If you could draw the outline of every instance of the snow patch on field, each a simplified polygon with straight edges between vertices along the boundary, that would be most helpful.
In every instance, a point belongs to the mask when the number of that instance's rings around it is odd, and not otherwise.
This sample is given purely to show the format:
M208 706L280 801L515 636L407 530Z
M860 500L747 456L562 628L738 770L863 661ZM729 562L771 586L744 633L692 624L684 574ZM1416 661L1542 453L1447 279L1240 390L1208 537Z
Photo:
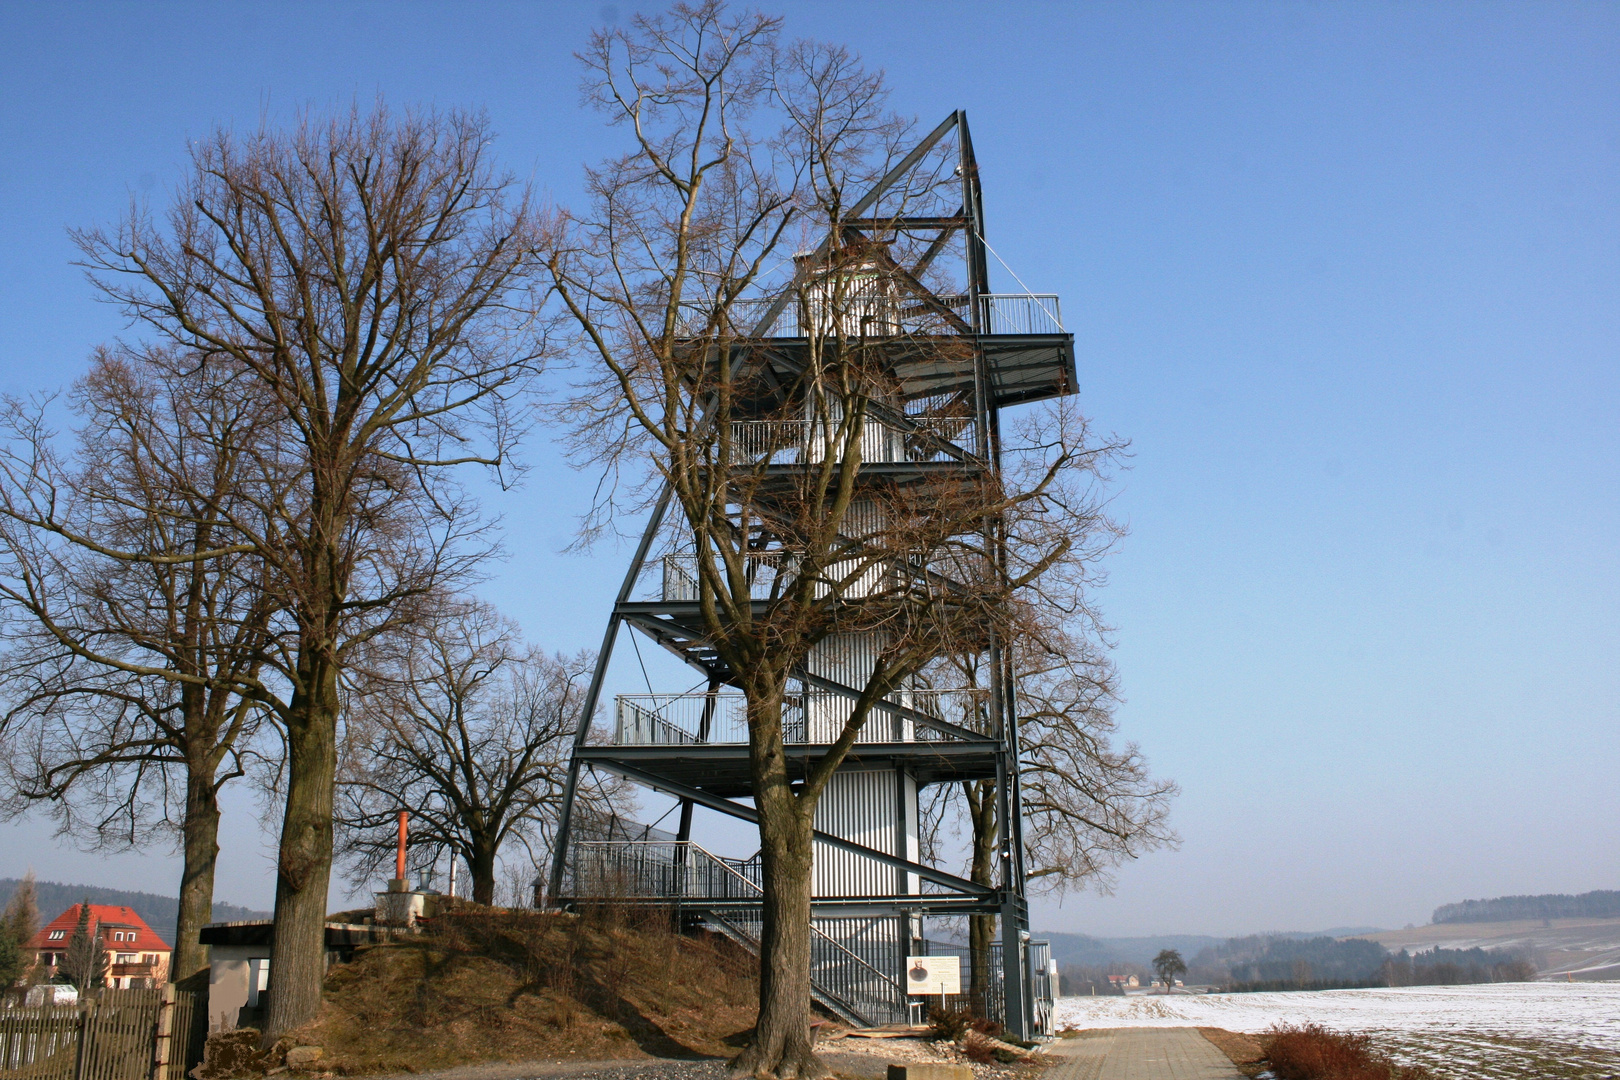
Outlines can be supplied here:
M1337 1030L1378 1033L1471 1032L1493 1036L1526 1037L1620 1052L1620 983L1523 983L1330 991L1115 997L1063 997L1055 1004L1058 1027L1210 1026L1245 1032L1260 1032L1278 1024L1318 1023Z

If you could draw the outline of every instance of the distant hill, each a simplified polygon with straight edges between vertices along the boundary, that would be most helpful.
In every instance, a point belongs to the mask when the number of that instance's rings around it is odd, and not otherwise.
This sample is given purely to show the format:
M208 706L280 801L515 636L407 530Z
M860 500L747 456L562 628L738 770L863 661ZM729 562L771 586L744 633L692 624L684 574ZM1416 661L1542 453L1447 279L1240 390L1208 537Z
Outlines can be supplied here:
M1185 957L1190 957L1203 949L1220 944L1225 939L1201 935L1171 935L1119 938L1099 938L1081 934L1045 932L1035 932L1032 937L1051 941L1052 957L1062 965L1103 968L1110 964L1150 965L1153 958L1163 949L1176 949Z
M1486 900L1472 900L1444 905L1435 909L1432 918L1433 924L1498 922L1537 919L1612 918L1620 917L1620 891L1594 891L1578 895L1552 894L1509 896Z
M142 892L118 890L103 887L35 881L41 924L47 922L69 907L86 899L93 903L130 907L165 941L172 944L178 911L178 898ZM271 918L271 913L215 901L212 908L214 921L231 921ZM0 908L6 903L21 883L19 879L0 878Z
M1620 919L1534 919L1510 921L1434 924L1366 935L1393 953L1404 949L1414 955L1434 949L1463 950L1478 948L1530 952L1535 958L1544 978L1563 980L1620 980Z
M1227 942L1226 938L1203 935L1167 935L1136 937L1104 938L1061 932L1035 932L1032 937L1051 941L1053 957L1062 965L1099 968L1114 964L1150 965L1152 960L1162 949L1175 949L1189 960L1203 950L1219 946ZM1335 927L1323 931L1275 933L1266 936L1281 939L1305 939L1325 936L1335 938L1355 936L1376 932L1378 927Z

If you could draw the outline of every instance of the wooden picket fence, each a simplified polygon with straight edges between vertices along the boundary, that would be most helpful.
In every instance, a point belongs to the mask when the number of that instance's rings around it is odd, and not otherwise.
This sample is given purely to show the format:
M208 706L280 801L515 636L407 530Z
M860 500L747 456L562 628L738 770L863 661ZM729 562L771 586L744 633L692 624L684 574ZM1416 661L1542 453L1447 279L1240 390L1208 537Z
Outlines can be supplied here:
M165 985L155 989L104 990L73 1003L31 1006L9 999L0 1005L0 1080L182 1080L199 1061L206 1036L206 1007L199 994Z

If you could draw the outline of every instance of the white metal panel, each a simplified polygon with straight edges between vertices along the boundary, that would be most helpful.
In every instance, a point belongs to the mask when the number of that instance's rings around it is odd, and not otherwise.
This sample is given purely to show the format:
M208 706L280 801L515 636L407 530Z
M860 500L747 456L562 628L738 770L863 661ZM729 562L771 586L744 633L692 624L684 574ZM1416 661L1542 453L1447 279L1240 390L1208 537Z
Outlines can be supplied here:
M811 674L858 692L865 688L875 668L877 659L885 642L883 636L877 633L839 635L826 639L812 648L807 666ZM807 740L812 743L829 743L837 738L851 715L854 699L840 694L826 693L812 695L807 703ZM895 719L873 714L864 725L859 737L860 742L893 742L898 736Z
M917 783L910 774L902 773L900 790L903 843L903 857L912 862L921 862L920 841L919 837L920 813ZM913 872L904 874L906 893L917 894L921 892L920 877Z
M899 775L893 770L840 771L831 778L816 808L815 828L890 855L897 855L901 823L900 818ZM814 849L813 886L815 896L840 897L894 894L900 872L875 860L817 843Z

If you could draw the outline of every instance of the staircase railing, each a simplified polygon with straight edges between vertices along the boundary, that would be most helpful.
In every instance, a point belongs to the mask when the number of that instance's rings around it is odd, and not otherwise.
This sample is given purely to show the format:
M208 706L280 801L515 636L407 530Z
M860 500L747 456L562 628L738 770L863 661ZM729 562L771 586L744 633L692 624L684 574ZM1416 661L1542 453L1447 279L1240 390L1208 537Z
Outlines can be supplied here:
M613 745L744 745L749 741L745 698L736 692L694 693L682 694L630 694L617 696ZM917 722L917 715L942 721L987 739L991 733L988 691L979 688L901 690L875 703L857 740L861 743L898 742L953 742L960 737ZM790 694L783 702L784 741L791 744L830 743L840 734L854 704L850 696L823 691Z
M577 841L573 846L565 892L573 899L624 899L678 901L687 899L759 901L763 892L757 880L752 880L731 860L723 859L688 841Z
M811 977L813 985L819 984L824 992L848 1002L867 1017L867 1024L872 1026L889 1022L903 1022L906 1018L906 991L899 978L884 972L811 923Z
M906 1011L905 991L898 978L888 975L811 923L811 970L812 998L842 1019L857 1026L873 1026L905 1020ZM704 920L757 956L760 951L760 920L756 917L710 912Z

